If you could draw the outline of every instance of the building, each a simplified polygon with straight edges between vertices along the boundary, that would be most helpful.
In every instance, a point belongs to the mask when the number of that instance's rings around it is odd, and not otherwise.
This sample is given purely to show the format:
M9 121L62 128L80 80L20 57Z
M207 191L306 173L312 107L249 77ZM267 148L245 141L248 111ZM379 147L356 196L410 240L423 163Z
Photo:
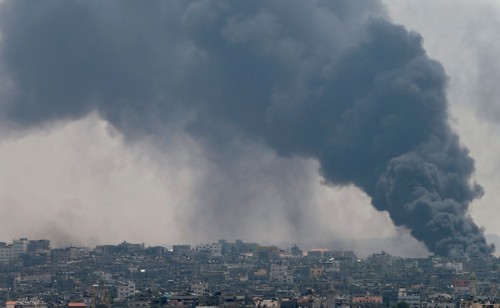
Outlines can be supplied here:
M117 286L117 298L121 300L123 300L131 297L135 295L136 287L135 288L135 283L131 281L130 281L127 283L121 284Z
M355 308L381 308L383 303L383 301L382 296L354 296L352 299L352 307Z
M459 308L500 308L500 304L496 303L484 302L486 303L480 303L469 301L461 301L460 304Z
M66 262L70 260L70 256L69 249L67 248L54 248L56 249L52 249L50 253L52 262L56 263L59 262Z
M336 273L340 272L340 261L332 259L327 259L323 261L322 260L321 264L324 269L325 274L328 273Z
M185 254L189 254L191 250L191 246L189 245L173 245L173 253L177 256L181 256Z
M7 301L5 307L8 308L47 308L47 304L44 302L40 300L34 299L21 299L23 300L11 301Z
M27 238L19 238L21 239L13 240L12 245L12 257L15 258L19 257L22 254L24 254L28 252L28 246L29 242Z
M318 278L324 275L324 268L322 267L311 267L309 270L309 276L312 278Z
M192 294L203 295L208 295L209 293L209 284L205 282L201 282L199 283L195 283L191 284L191 291L194 293Z
M29 240L28 245L28 252L48 252L50 249L50 240L42 239L40 240Z
M291 268L290 268L286 262L274 262L276 263L271 263L270 266L269 277L270 281L281 283L293 284L293 276Z
M0 242L0 264L5 264L9 262L12 258L12 245L7 245L6 243L2 242Z
M196 251L201 252L206 251L204 252L208 252L211 256L218 257L222 256L222 245L219 243L212 243L210 244L200 244L196 247Z
M421 303L421 298L420 294L415 293L407 292L407 290L403 288L400 288L398 292L398 297L397 301L400 302L406 302L409 306L410 308L413 307L420 307Z

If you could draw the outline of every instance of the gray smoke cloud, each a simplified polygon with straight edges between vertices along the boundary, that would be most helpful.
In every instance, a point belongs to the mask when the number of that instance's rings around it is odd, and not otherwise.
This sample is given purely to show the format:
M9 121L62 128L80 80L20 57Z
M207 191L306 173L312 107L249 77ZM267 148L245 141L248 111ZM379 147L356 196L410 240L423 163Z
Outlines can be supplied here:
M4 83L2 106L2 121L18 128L34 127L62 119L78 119L94 111L131 139L149 136L168 144L170 123L176 122L203 143L211 160L222 170L231 170L231 156L240 155L242 148L234 145L253 143L269 146L281 156L311 158L319 161L319 171L326 184L338 186L355 185L368 195L377 210L387 211L395 225L405 227L432 252L439 255L490 254L494 248L487 245L482 231L467 214L470 202L482 194L481 186L470 182L475 163L447 123L446 76L441 65L426 56L420 36L388 21L383 9L376 1L253 1L237 2L215 1L150 1L146 3L131 1L5 1L0 12L2 70ZM225 218L223 209L215 207L228 205L215 197L205 205Z

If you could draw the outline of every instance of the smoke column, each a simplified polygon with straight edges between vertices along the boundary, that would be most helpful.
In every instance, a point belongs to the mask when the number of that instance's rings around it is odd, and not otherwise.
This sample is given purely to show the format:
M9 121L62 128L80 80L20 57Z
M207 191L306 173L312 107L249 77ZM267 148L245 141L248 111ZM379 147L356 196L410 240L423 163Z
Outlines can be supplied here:
M482 231L467 214L470 202L482 194L481 186L470 182L475 163L447 123L446 76L441 65L426 55L420 36L390 22L377 1L247 1L243 2L207 1L147 1L48 1L38 2L17 0L3 2L0 13L2 70L2 122L18 129L34 127L54 121L77 119L94 111L131 139L152 136L163 142L169 134L166 123L181 121L184 129L223 157L224 145L233 140L258 142L269 146L282 156L295 156L317 159L325 184L339 186L354 185L371 197L373 206L378 210L388 212L395 225L406 227L435 254L447 256L482 255L492 253L493 247L486 244Z

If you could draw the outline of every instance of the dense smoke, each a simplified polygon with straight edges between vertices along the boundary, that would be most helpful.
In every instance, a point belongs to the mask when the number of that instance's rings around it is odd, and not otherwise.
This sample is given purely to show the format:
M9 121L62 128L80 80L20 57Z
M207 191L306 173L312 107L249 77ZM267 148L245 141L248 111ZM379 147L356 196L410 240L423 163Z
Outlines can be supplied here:
M375 209L388 212L396 226L404 226L433 252L440 255L489 254L494 248L487 245L482 232L467 214L470 201L482 194L481 187L470 182L475 164L447 123L446 76L440 64L428 58L422 47L422 37L388 21L378 2L346 1L239 1L148 2L122 1L5 1L0 14L2 67L4 82L2 105L3 122L18 127L31 127L61 119L76 119L95 111L131 139L152 136L161 141L169 140L166 123L177 121L216 155L223 165L231 141L263 143L285 157L297 156L316 159L320 165L320 172L327 185L355 185L372 198Z

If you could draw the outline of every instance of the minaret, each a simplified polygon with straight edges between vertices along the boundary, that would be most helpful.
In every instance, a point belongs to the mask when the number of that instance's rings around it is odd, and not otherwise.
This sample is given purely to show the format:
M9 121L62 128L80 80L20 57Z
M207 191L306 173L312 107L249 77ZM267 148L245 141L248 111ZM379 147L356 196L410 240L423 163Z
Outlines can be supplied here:
M327 299L327 308L335 308L336 306L336 295L337 295L332 281L330 284L330 287L328 291L326 299Z
M471 295L471 296L475 298L477 295L477 281L476 276L474 272L472 272L470 277L469 280L469 291Z

